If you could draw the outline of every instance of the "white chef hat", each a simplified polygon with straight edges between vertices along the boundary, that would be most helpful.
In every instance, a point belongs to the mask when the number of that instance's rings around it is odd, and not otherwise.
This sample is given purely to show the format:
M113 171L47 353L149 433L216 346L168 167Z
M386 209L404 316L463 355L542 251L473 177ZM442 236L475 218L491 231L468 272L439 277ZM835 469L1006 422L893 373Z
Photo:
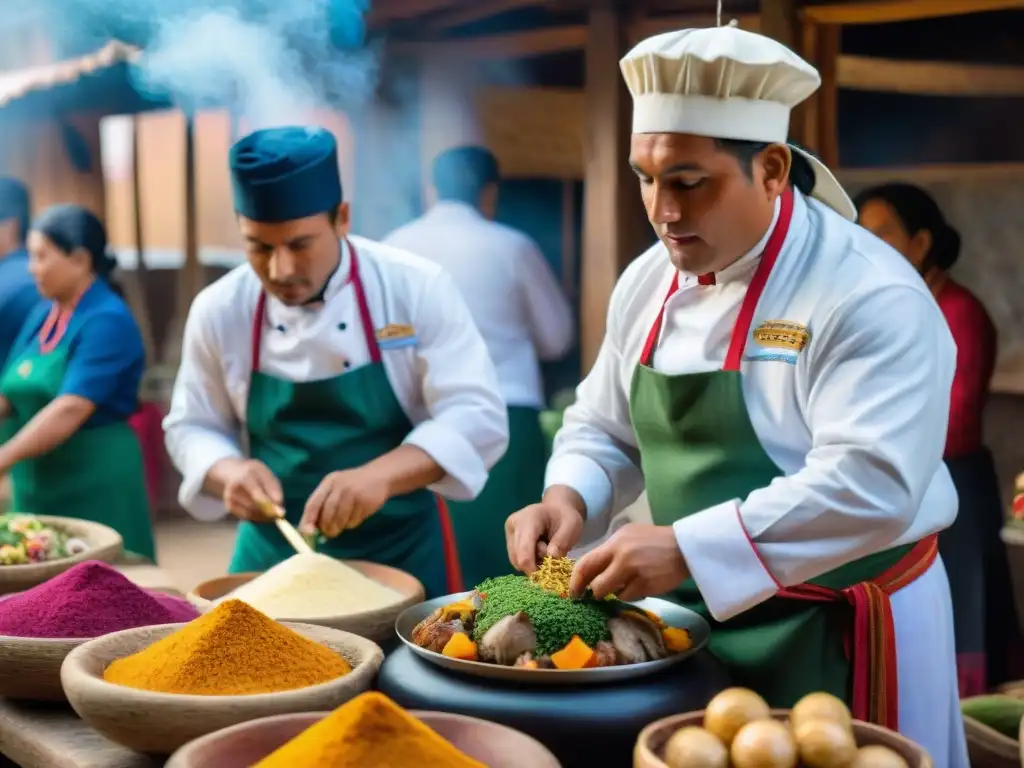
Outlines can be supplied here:
M785 46L767 37L730 26L683 30L656 35L639 43L620 62L620 67L634 102L633 133L681 133L717 138L786 144L791 109L815 92L822 82L817 70ZM851 221L856 219L856 208L828 167L812 155L790 144L791 149L807 158L816 177L812 195Z

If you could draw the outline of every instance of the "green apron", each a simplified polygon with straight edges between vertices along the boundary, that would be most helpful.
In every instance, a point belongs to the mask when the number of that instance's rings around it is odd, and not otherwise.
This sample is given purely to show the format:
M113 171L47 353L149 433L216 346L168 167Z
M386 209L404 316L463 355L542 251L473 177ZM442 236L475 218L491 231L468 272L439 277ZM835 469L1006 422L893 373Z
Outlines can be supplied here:
M539 411L534 408L509 406L508 410L509 430L509 444L506 453L490 471L486 485L480 495L471 502L449 502L463 577L467 586L475 586L487 578L517 573L508 558L504 527L507 517L516 511L532 504L542 495L547 454L547 445L541 428Z
M293 524L299 524L307 500L325 476L332 472L359 467L400 446L413 428L395 395L385 372L358 268L356 251L346 243L351 256L351 278L372 362L350 372L321 380L294 382L268 375L259 370L266 295L260 295L253 326L252 373L247 406L247 422L250 456L266 465L282 483L286 515ZM449 577L443 515L433 494L425 489L392 499L356 529L349 530L318 547L319 551L340 559L360 559L395 567L412 574L423 583L428 599L448 593ZM240 524L229 572L264 571L296 553L274 525L245 521Z
M784 195L781 215L739 311L723 371L668 376L649 367L661 328L664 305L651 330L631 383L630 414L640 452L649 503L655 525L667 525L733 498L743 498L784 474L764 451L750 421L744 399L740 363L756 306L788 231L792 213L792 193ZM692 578L667 597L703 615L712 625L710 649L729 669L733 683L760 692L773 707L790 707L807 692L828 691L852 704L851 666L844 648L851 628L850 604L842 602L811 602L786 596L774 597L723 623L713 620ZM892 549L850 563L815 580L814 584L837 590L874 579L904 559L910 546ZM667 296L678 288L677 274Z
M155 549L141 447L134 432L125 420L91 428L81 428L62 444L43 456L20 462L10 470L13 488L12 510L33 514L71 517L101 523L118 531L123 539L126 552L155 561ZM25 352L10 361L0 381L0 393L11 403L13 414L2 423L2 440L8 440L59 395L67 366L68 350L64 341L45 354L34 340Z

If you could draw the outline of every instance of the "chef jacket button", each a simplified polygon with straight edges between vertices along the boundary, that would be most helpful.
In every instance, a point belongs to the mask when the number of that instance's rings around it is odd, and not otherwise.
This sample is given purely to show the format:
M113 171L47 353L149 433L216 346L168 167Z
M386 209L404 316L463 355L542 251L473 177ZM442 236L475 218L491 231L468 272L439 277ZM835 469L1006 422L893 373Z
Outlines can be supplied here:
M287 330L285 326L283 325L278 325L276 328L277 331L283 333Z
M338 330L344 331L347 327L347 323L343 322L342 322L338 324Z
M346 360L347 361L344 361L343 366L346 370L347 369L351 367L351 362Z

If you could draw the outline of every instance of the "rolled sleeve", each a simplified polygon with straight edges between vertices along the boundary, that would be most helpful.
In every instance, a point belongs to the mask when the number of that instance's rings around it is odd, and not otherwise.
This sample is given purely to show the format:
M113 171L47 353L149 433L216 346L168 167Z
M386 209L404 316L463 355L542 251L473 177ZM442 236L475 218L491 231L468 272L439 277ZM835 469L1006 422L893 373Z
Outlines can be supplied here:
M166 444L171 460L183 477L178 494L179 503L197 519L210 521L225 517L227 512L220 500L205 494L203 487L208 472L219 460L244 457L239 442L239 425L229 397L212 324L208 295L200 294L190 310L184 333L181 362L175 383L169 412L163 423Z

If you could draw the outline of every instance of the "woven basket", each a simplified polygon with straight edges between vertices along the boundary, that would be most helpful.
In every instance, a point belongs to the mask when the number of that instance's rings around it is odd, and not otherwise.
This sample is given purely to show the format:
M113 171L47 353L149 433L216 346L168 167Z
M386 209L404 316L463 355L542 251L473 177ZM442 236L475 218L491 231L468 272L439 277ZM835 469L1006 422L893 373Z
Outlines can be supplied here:
M634 752L634 768L668 768L662 758L664 746L671 734L683 726L703 724L704 711L698 711L663 718L645 727L638 737ZM857 746L878 745L887 747L903 757L910 768L935 768L934 763L925 749L901 735L879 726L854 720L853 727ZM772 718L783 721L788 719L790 710L772 710ZM972 768L979 767L972 762Z
M1021 760L1020 745L1017 740L1008 737L970 717L963 716L971 768L1020 768L1022 764Z

